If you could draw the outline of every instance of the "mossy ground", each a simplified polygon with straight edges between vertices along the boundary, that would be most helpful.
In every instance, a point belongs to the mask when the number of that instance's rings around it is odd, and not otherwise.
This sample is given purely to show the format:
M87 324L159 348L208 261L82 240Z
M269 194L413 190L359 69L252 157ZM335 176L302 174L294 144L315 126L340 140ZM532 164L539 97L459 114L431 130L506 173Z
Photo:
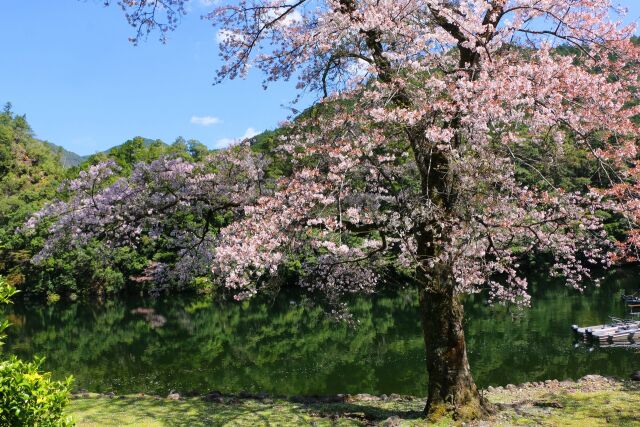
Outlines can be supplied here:
M271 399L258 400L227 397L216 402L206 402L199 398L188 398L175 401L162 398L134 395L108 398L94 393L72 399L68 410L79 426L303 426L360 426L378 425L391 426L460 425L451 419L425 420L421 415L424 403L423 399L405 397L382 400L361 399L355 396L345 403L295 403L287 400ZM640 386L630 383L606 380L600 376L578 382L555 382L493 390L484 394L498 409L490 418L465 425L482 426L536 425L561 426L596 426L605 425L628 426L640 426Z
M226 425L233 426L355 426L376 424L396 415L407 422L418 421L423 404L421 400L390 401L335 403L295 403L285 400L277 400L229 399L222 403L205 402L198 398L189 398L177 401L149 397L129 396L108 398L97 395L89 395L88 397L73 399L69 407L69 412L79 426L218 426Z

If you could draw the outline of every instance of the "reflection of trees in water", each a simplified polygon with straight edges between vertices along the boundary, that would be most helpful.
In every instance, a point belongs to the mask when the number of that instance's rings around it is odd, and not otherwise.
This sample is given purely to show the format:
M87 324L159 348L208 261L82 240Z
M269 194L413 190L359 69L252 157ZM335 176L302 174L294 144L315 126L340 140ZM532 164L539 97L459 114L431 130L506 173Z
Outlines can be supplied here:
M285 394L303 394L349 392L384 389L407 391L407 383L412 391L423 390L425 379L416 380L409 377L408 365L422 365L422 341L411 298L401 297L356 301L351 309L359 320L356 328L329 320L321 308L289 303L289 297L283 296L273 306L257 303L224 304L173 297L165 301L110 302L103 307L88 307L80 305L15 309L27 312L25 324L10 339L10 350L24 355L32 352L47 355L48 367L59 374L74 373L78 387L104 390L165 392L169 389L206 391L215 388L225 391L260 390ZM155 327L146 319L150 315L159 315L168 319L162 327ZM140 312L139 307L154 308L153 312Z
M158 328L163 326L166 322L166 318L162 315L156 313L154 308L139 307L132 310L131 311L132 314L137 314L142 316L149 324L153 328Z
M23 356L47 355L47 367L61 376L71 373L77 377L76 386L99 391L135 392L140 391L166 393L169 389L205 391L216 389L227 392L244 390L286 394L324 394L344 392L396 393L419 394L425 389L426 376L415 377L415 372L423 372L424 353L414 294L409 293L356 300L351 307L357 321L355 327L331 321L320 308L290 303L292 296L282 293L274 303L261 301L223 304L200 299L173 296L161 301L148 300L110 301L101 306L80 304L39 307L14 306L11 310L23 323L11 329L8 349ZM488 308L478 296L467 301L467 336L472 370L480 385L516 383L553 378L576 378L591 372L625 376L638 367L639 355L621 349L573 349L569 324L599 323L609 314L620 314L621 306L616 294L618 286L632 283L624 272L609 279L601 288L583 297L564 288L551 287L543 291L538 289L531 309L520 313L506 308ZM157 315L167 320L161 325L150 321ZM546 284L539 282L532 285L540 289Z
M531 284L536 290L532 306L520 315L512 315L507 308L488 308L476 303L467 308L468 345L471 350L470 363L480 386L495 385L552 379L576 379L587 374L596 373L626 377L640 365L640 356L627 348L598 348L591 350L582 346L573 347L573 336L569 326L574 323L582 325L597 324L607 320L609 315L623 315L625 309L619 299L620 288L629 289L636 285L637 270L619 270L609 275L600 288L587 290L584 295L560 286L550 286L549 279L541 278L533 279Z

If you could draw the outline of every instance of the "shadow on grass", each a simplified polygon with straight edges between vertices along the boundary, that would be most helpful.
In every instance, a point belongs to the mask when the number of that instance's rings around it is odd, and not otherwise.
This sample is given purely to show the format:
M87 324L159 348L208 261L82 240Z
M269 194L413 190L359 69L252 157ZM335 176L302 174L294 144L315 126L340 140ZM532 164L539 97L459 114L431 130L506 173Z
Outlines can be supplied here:
M333 425L338 421L344 421L350 424L364 425L377 424L393 416L405 419L417 419L421 417L422 401L386 401L330 403L295 403L284 400L277 400L273 402L263 402L251 399L233 399L220 403L206 402L197 398L175 401L150 397L132 397L120 398L91 397L73 400L69 408L69 413L73 416L79 427L86 426L188 426L196 427L230 425L244 426L267 425Z
M416 407L421 408L424 404L420 401L403 402L399 401L374 401L376 402L314 403L298 404L302 407L310 414L317 415L323 418L328 418L333 419L344 418L355 419L370 422L380 422L392 417L398 417L402 419L409 420L419 419L423 417L422 411Z
M640 381L634 381L628 380L623 382L622 390L629 392L640 392Z

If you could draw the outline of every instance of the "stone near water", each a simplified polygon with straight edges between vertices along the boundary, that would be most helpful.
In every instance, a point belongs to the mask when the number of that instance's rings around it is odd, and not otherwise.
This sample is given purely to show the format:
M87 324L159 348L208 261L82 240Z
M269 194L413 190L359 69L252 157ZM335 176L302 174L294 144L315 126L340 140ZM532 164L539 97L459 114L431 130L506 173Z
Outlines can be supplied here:
M392 416L383 421L382 426L385 427L395 427L400 426L402 420L397 416Z
M382 399L380 397L364 393L361 394L357 394L353 397L355 397L355 400L362 401L378 401Z
M602 380L606 379L605 378L599 375L586 375L579 380L581 381L590 382L594 382Z

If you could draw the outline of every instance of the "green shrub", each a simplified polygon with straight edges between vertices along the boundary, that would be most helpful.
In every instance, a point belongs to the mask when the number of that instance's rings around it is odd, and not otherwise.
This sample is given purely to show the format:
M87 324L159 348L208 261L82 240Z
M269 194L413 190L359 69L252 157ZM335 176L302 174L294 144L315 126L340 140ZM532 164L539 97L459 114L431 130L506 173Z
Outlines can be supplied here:
M7 360L0 362L0 426L70 426L74 424L69 417L63 417L63 411L68 402L72 379L68 378L65 382L52 381L50 373L43 373L39 371L41 360L30 362L21 361L13 355Z
M14 356L7 358L0 361L0 426L22 427L31 426L43 427L56 426L73 426L72 419L63 417L63 411L68 402L72 379L70 376L65 382L52 381L50 373L42 373L39 369L43 359L37 359L33 362L24 362ZM17 292L10 284L0 275L0 304L10 303L10 298ZM4 337L2 331L10 324L4 319L0 324L0 346Z

